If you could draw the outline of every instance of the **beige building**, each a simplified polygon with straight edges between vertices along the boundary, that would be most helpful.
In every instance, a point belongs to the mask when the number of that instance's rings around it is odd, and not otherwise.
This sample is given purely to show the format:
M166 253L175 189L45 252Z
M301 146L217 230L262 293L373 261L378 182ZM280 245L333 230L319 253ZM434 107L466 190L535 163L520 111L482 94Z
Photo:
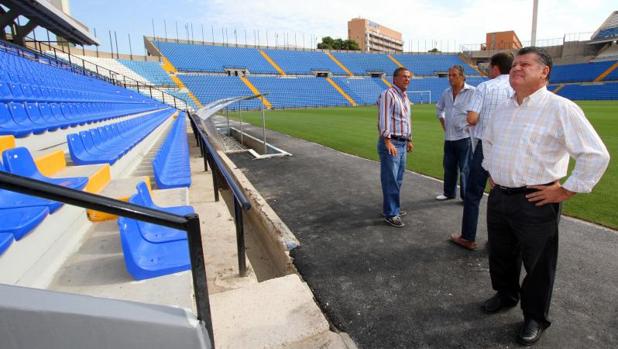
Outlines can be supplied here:
M486 41L485 45L484 50L503 50L518 49L522 48L522 44L514 31L505 31L503 32L498 32L486 33Z
M403 52L403 45L402 34L396 31L378 24L369 20L361 18L355 18L348 21L348 39L356 41L359 45L362 51L367 52Z

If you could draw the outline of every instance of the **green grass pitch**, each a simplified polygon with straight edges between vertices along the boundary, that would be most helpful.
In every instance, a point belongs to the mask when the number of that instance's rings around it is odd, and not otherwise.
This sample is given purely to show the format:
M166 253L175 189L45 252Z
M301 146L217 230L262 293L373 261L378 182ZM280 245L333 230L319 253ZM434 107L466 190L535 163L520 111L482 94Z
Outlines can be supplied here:
M370 159L377 160L376 146L377 134L377 111L375 106L368 107L305 109L270 111L266 111L266 124L267 128L286 134L318 143L343 152ZM578 194L563 205L563 212L568 215L618 229L618 165L615 160L618 155L618 101L585 101L578 102L606 145L612 158L608 169L600 182L590 194ZM434 105L414 105L413 110L413 127L415 148L408 160L408 169L433 177L442 179L443 173L442 164L443 134L435 115ZM257 112L242 112L243 120L261 127L261 114Z

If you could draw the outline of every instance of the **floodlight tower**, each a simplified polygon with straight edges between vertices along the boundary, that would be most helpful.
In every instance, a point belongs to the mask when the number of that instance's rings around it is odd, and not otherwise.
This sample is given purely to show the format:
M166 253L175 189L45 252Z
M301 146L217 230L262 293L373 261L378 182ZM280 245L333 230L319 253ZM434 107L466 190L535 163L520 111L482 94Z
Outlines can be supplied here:
M533 9L532 20L531 41L531 46L535 46L536 42L537 19L538 5L538 0L533 0Z

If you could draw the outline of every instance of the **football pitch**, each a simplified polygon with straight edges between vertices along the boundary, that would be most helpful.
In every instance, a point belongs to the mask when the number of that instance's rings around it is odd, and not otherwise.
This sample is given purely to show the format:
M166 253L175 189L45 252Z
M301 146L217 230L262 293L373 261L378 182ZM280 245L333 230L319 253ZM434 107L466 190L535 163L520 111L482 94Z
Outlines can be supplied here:
M368 107L302 109L271 111L266 111L266 127L275 131L321 144L340 151L369 159L377 160L376 146L377 136L377 111L375 106ZM563 205L564 214L618 229L618 166L614 160L618 153L618 101L583 101L578 102L606 145L612 158L608 169L600 182L590 194L578 194ZM407 169L429 176L442 179L443 132L436 118L434 105L426 104L413 106L413 118L414 150L408 158ZM257 112L242 112L243 120L257 126L262 126L261 114ZM350 180L355 178L352 172ZM229 113L235 117L239 114Z

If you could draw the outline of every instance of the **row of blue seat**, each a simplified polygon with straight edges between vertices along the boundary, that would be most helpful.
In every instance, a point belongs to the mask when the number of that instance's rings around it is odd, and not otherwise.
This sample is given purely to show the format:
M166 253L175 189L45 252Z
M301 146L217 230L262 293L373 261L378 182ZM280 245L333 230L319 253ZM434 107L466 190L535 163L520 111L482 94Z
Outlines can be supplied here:
M152 101L139 93L116 86L90 76L78 74L50 62L43 64L39 60L29 59L10 53L2 51L2 46L0 46L0 80L9 85L0 88L0 96L6 97L9 92L14 100L24 100L64 102L70 101L91 102L115 102L136 103ZM10 84L16 84L12 88Z
M71 158L74 163L79 165L105 163L113 164L137 144L172 114L170 107L150 114L108 125L95 128L77 133L72 133L67 135L67 142Z
M46 131L52 132L60 128L64 129L94 122L102 121L140 112L150 111L161 106L158 102L147 105L134 104L88 103L62 103L14 102L0 103L0 135L13 135L17 137L25 137L32 133L40 134Z
M154 172L154 178L159 188L166 188L189 187L191 184L191 177L188 141L186 131L186 115L184 112L179 115L165 141L157 153L152 164Z
M609 83L580 85L581 84L573 84L565 85L562 89L558 90L557 94L572 100L618 100L618 82L607 82ZM551 86L550 90L556 89L556 86Z
M62 203L46 199L26 195L6 190L0 190L0 236L0 255L9 248L14 240L20 240L42 222L47 216L60 208ZM24 147L18 147L3 151L0 171L5 171L18 175L78 190L84 189L88 182L88 177L55 178L47 177L40 173L28 149Z
M134 279L139 280L156 277L190 269L191 267L186 232L128 218L120 217L117 222L120 230L121 243L126 267L128 272ZM137 193L130 198L129 202L149 208L160 210L179 215L185 215L194 213L193 207L189 206L162 207L155 204L152 199L148 187L142 182L137 185Z

